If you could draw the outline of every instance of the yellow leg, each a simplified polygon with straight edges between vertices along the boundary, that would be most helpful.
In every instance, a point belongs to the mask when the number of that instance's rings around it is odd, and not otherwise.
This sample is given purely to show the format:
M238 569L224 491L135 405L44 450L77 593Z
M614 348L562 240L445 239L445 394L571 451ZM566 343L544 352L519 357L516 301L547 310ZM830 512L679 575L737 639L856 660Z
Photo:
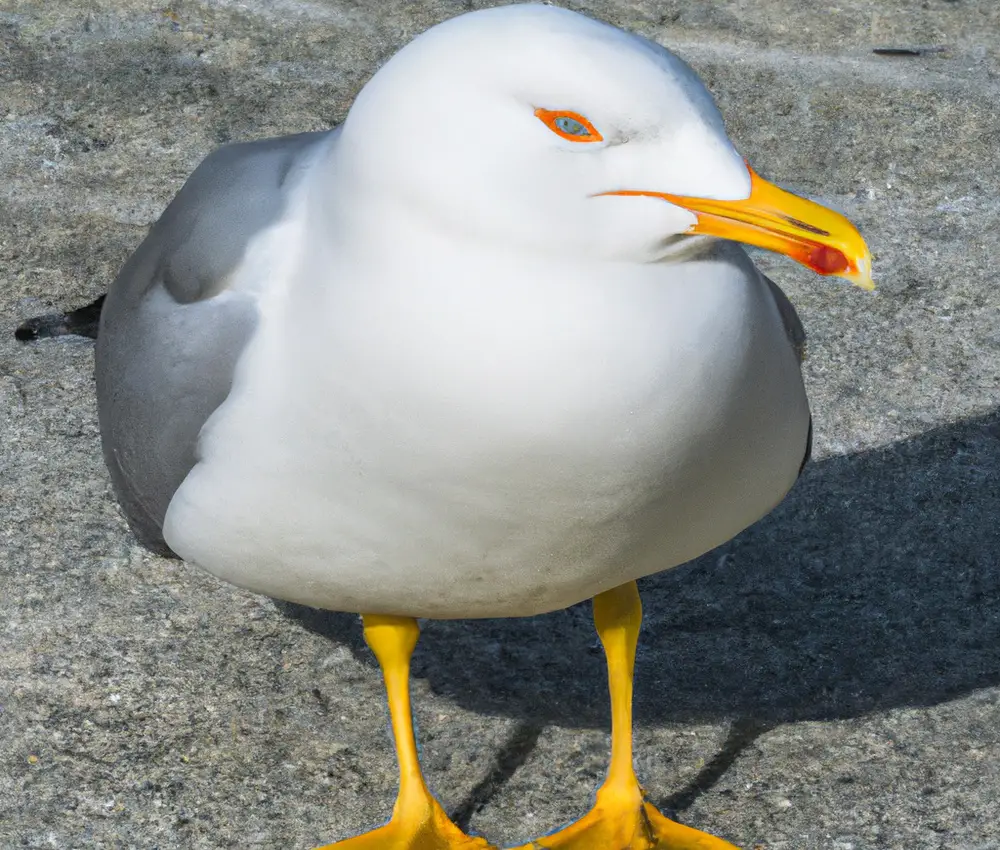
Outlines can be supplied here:
M645 799L633 770L632 711L633 675L636 647L642 616L641 604L635 582L630 582L595 597L593 601L594 621L607 658L612 720L612 739L610 765L605 781L597 791L595 804L591 811L578 821L552 835L531 842L516 850L539 850L546 847L555 850L737 850L733 844L665 818Z
M318 850L494 850L485 840L466 835L452 822L428 790L420 768L413 729L409 689L410 660L419 636L419 626L413 618L377 615L363 615L365 639L380 663L385 682L400 772L399 791L391 819L386 825L365 834L328 845Z

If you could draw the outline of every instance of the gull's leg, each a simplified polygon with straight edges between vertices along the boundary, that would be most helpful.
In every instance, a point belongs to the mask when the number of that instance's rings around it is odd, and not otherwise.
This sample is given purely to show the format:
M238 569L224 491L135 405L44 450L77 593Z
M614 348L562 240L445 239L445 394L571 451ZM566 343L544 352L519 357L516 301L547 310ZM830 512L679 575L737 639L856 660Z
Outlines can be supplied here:
M380 663L385 682L400 773L399 791L391 819L386 825L365 834L328 845L318 850L494 850L485 840L466 835L449 818L427 788L420 768L413 729L409 688L410 660L419 636L419 626L413 618L378 615L363 615L365 639Z
M597 791L595 804L591 811L578 821L553 834L528 843L517 850L539 850L546 847L555 850L737 850L735 846L723 840L675 822L661 815L645 798L634 773L632 755L632 705L634 660L642 615L641 604L635 582L630 582L594 597L593 604L595 624L606 654L612 715L612 740L610 765L605 781Z

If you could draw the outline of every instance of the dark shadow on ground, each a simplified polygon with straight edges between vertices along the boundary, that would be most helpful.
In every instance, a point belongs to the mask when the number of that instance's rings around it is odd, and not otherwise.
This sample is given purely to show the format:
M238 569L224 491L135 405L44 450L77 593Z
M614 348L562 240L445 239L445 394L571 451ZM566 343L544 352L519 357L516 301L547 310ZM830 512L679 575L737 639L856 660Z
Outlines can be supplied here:
M901 706L932 705L1000 682L1000 411L986 417L941 428L879 450L825 460L809 466L792 494L772 515L724 546L690 564L640 582L647 614L638 656L636 711L639 724L694 719L748 718L765 725L792 720L841 718ZM434 690L471 710L569 726L607 726L605 671L586 603L551 615L515 620L428 622L414 662L414 674L427 678ZM368 660L357 618L284 604L284 611L308 628L346 643Z

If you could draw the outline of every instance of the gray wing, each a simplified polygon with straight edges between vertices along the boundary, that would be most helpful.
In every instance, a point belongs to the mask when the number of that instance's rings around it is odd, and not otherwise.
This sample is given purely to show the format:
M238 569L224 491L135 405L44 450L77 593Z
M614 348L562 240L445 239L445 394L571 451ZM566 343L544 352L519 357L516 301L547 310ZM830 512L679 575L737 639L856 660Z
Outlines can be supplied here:
M792 303L780 288L765 275L760 274L769 289L781 317L788 340L795 351L800 363L804 362L806 355L807 338L804 327ZM804 454L799 470L800 474L811 458L813 438L813 420L810 414Z
M807 339L805 330L797 313L791 302L778 285L767 277L761 274L771 293L783 322L786 334L790 343L796 352L800 363L805 360Z
M235 365L256 324L256 307L248 298L221 297L251 238L283 215L288 192L312 152L331 137L332 132L297 135L223 147L202 162L122 269L110 288L102 311L96 356L98 410L104 455L118 498L131 527L141 543L162 554L172 554L163 539L162 524L170 499L193 466L198 435L207 418L228 396Z

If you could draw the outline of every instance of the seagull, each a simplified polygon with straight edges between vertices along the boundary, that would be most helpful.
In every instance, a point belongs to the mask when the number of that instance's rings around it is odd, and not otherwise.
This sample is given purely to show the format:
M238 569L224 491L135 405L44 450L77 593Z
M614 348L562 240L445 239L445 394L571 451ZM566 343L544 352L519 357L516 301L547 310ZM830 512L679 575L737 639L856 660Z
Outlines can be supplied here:
M590 812L566 827L523 848L724 850L734 845L665 818L646 800L632 766L632 676L641 615L636 579L679 565L717 546L768 513L789 491L809 454L811 419L800 370L801 326L784 294L756 270L739 242L783 253L818 272L871 288L871 257L861 235L842 215L767 183L737 154L709 93L690 67L656 43L571 11L531 3L475 11L434 26L397 52L360 91L343 124L333 130L225 146L198 167L115 279L102 309L96 372L103 452L124 513L140 542L255 592L320 608L361 613L365 637L383 670L399 767L399 791L389 823L326 847L342 850L479 850L493 846L458 829L431 794L421 772L411 719L409 666L422 618L523 617L593 600L593 619L606 653L612 716L610 767Z

